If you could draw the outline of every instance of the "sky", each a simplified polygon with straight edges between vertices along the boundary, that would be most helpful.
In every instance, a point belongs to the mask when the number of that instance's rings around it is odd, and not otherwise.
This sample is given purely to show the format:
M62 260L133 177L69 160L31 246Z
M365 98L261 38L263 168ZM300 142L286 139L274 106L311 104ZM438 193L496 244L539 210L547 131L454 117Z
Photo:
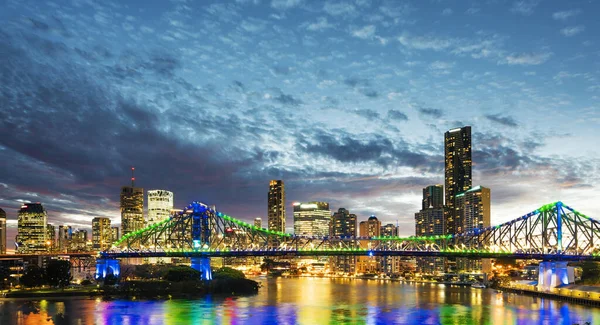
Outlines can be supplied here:
M446 130L466 125L473 126L473 184L492 188L492 225L513 219L558 199L592 217L600 218L598 201L600 162L600 80L599 1L500 0L480 1L370 1L247 0L229 1L54 1L0 0L0 207L8 213L9 248L16 234L17 212L22 202L43 202L50 223L88 230L94 217L105 216L120 225L119 187L130 184L130 166L136 167L136 186L174 191L176 209L192 201L204 202L227 214L248 221L260 216L266 222L269 179L285 180L288 231L293 228L292 202L327 201L333 211L343 206L363 220L374 214L384 223L399 224L401 235L414 235L414 213L420 209L423 186L443 183L443 137Z

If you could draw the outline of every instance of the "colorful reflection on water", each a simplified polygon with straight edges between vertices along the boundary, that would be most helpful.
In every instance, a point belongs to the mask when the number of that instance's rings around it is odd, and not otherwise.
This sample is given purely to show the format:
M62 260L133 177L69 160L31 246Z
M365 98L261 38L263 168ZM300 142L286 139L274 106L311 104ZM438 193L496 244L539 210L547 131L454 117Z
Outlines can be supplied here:
M179 300L133 301L125 300L103 301L99 299L62 299L31 301L0 301L0 324L120 324L124 325L137 324L356 324L547 324L555 325L592 324L600 324L600 309L550 300L497 292L493 290L426 284L411 284L396 282L368 280L305 278L260 278L263 287L258 295L232 298L208 297L195 300Z

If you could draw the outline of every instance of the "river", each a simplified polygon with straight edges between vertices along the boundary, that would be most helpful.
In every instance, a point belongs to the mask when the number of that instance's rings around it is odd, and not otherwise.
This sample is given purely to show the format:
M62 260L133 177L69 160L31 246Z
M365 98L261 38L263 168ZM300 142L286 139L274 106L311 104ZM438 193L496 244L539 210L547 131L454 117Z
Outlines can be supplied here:
M263 285L258 295L232 298L211 297L195 300L144 300L140 301L122 300L103 301L99 299L61 298L34 301L18 300L0 300L0 325L14 324L34 325L43 324L281 324L494 324L545 324L549 325L600 324L600 308L588 307L551 300L498 292L490 289L372 280L314 278L257 278Z

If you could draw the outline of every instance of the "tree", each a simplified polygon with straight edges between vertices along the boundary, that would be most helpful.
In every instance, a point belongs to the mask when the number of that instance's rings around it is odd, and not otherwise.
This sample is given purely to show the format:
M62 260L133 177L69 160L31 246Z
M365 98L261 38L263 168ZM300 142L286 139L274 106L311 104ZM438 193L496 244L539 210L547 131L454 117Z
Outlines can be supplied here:
M2 265L0 265L0 289L4 289L4 288L8 287L11 279L10 274L11 273L9 267Z
M46 278L49 284L53 286L57 286L62 288L69 285L70 281L72 280L71 271L71 265L69 261L63 260L51 260L48 264L46 268Z
M238 270L228 267L223 267L213 272L213 278L216 279L220 278L239 279L245 279L245 277L244 273Z
M21 284L27 287L37 287L46 284L44 271L36 265L28 265L26 271L20 279Z
M581 264L582 272L581 276L581 280L583 284L596 284L600 283L600 263L588 261L589 262L584 262Z
M201 276L200 272L190 267L184 266L179 266L168 269L168 270L164 278L169 281L177 282L195 280L200 280Z

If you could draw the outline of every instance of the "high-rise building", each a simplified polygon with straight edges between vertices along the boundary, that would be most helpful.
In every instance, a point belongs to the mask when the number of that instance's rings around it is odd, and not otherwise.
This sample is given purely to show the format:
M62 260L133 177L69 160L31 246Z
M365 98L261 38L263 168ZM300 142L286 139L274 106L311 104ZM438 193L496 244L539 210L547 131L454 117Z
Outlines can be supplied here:
M455 196L470 189L472 185L472 159L471 136L471 126L463 127L450 130L445 133L445 141L444 145L445 149L445 202L447 207L445 221L446 232L450 234L456 234L462 232L461 226L462 222L457 215L456 207L454 206Z
M380 235L386 237L398 236L398 227L393 224L388 224L381 226Z
M6 214L4 210L0 208L0 254L6 254L7 243L6 230Z
M23 254L46 253L48 248L46 243L47 237L46 227L47 223L47 213L41 203L27 203L22 205L18 213L18 232L15 243L17 247L17 252Z
M111 241L114 242L118 241L120 239L119 232L119 227L114 226L116 227L111 227Z
M46 244L49 252L55 251L56 249L56 230L55 226L51 224L47 224L46 227L47 237Z
M329 209L329 204L325 202L318 202L300 203L298 202L293 204L294 226L294 234L305 236L325 236L329 235L329 230L331 218L331 212Z
M73 232L72 231L72 235L69 247L69 252L84 252L88 251L88 244L87 246L88 238L88 234L87 230L82 230L78 229Z
M111 247L112 243L112 235L111 222L110 218L104 217L97 217L92 220L92 244L93 250L105 250Z
M169 191L163 190L147 190L148 202L148 226L164 220L170 217L171 210L173 209L173 193Z
M120 200L122 235L124 235L144 228L145 224L143 213L144 199L143 192L143 188L139 188L131 186L125 186L121 188Z
M255 227L262 228L262 219L259 217L258 217L254 219L254 225Z
M59 226L58 235L58 250L63 253L67 252L70 245L70 243L72 236L72 230L71 226L61 225Z
M471 231L475 229L482 229L491 226L491 189L484 187L478 186L461 193L457 194L455 198L455 207L460 220L462 220L462 232ZM463 259L457 259L457 267L460 271L476 273L487 273L491 272L491 263L489 259L471 260L465 258Z
M376 273L381 271L381 258L377 257L368 256L358 256L357 261L356 273ZM360 222L359 227L359 236L364 238L365 237L377 237L381 235L381 222L375 217L377 216L372 215L365 221ZM365 239L360 239L359 242L360 247L364 249L369 249L373 248L371 240Z
M422 210L429 208L442 208L444 204L444 196L443 185L431 185L423 188Z
M383 256L380 258L381 264L381 270L385 273L390 275L395 274L399 274L401 270L402 265L403 265L401 257L397 256ZM398 236L398 227L395 225L390 223L385 225L381 226L380 234L384 237L393 237Z
M283 180L271 180L268 195L268 229L274 231L285 232L285 221L286 217L285 208L285 195L284 184Z
M331 236L350 237L357 237L357 217L355 214L351 214L346 208L339 208L338 211L333 214L331 218ZM352 256L337 256L330 259L331 268L334 272L350 274L354 274L356 270L356 257Z

